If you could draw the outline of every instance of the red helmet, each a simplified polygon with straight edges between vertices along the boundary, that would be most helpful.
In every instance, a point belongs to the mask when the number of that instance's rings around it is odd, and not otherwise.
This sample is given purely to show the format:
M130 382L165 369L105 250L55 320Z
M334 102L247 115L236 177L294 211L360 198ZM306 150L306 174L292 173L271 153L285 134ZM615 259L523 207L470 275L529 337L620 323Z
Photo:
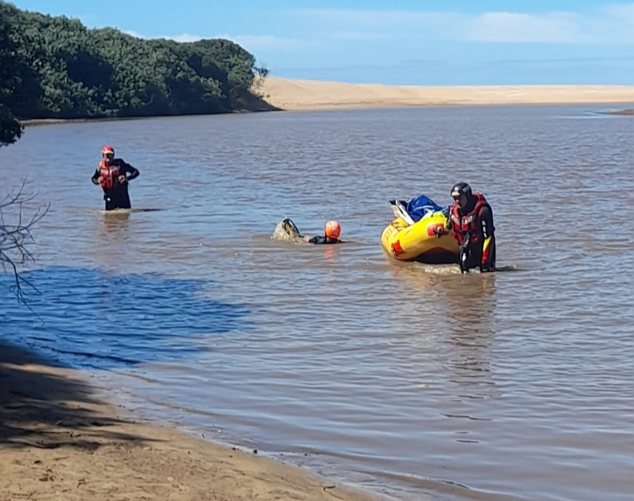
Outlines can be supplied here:
M109 145L107 145L103 147L101 151L102 155L109 154L113 155L114 157L115 152L113 147Z
M325 226L325 235L329 238L335 240L339 238L341 231L340 224L336 221L328 221Z

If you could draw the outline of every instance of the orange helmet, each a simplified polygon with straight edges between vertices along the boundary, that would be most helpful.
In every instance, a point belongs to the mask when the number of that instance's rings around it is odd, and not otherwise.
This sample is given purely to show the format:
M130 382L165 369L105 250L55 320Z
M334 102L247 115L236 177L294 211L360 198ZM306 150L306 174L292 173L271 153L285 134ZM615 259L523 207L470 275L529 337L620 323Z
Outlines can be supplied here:
M109 145L105 146L104 146L101 151L102 155L108 154L112 154L114 157L115 152L113 147Z
M327 238L334 239L338 239L341 232L341 228L340 224L336 221L328 221L325 225L325 234Z

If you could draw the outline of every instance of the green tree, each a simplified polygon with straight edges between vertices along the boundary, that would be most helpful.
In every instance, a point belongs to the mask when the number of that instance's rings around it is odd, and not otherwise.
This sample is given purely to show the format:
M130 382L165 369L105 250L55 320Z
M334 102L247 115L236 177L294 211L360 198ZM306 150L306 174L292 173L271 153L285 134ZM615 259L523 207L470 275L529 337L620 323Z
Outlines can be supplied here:
M18 87L19 81L16 77L19 66L19 62L14 43L11 38L10 20L4 11L0 11L0 147L13 143L22 135L22 127L13 113L13 103L15 96L19 91Z
M214 39L183 43L163 39L145 40L134 37L112 28L88 29L79 20L19 10L11 4L0 1L0 13L5 21L3 45L10 48L5 51L12 59L2 65L3 88L9 89L11 85L19 85L22 97L11 91L4 91L0 114L10 120L36 118L78 118L223 113L248 108L249 98L257 99L252 90L255 76L264 77L269 71L256 68L254 56L237 44L228 40Z

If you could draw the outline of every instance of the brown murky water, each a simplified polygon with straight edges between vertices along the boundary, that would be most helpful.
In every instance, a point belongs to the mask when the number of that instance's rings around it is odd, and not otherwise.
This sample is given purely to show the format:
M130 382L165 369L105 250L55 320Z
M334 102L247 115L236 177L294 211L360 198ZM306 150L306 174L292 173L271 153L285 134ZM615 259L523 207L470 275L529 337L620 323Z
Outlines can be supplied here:
M634 492L634 232L633 119L597 115L598 106L569 107L469 107L287 113L59 125L29 128L20 143L0 150L0 185L4 191L27 177L40 202L52 202L51 211L37 229L37 264L29 277L41 292L29 296L39 320L2 293L0 328L9 338L56 354L61 360L111 379L120 398L145 415L215 439L236 442L400 499L630 501ZM439 204L448 204L451 184L466 179L493 203L498 239L498 264L511 271L463 277L450 267L398 265L382 254L378 237L392 216L387 199L427 194ZM104 215L99 190L88 180L106 142L142 172L130 185L134 207L163 210ZM269 238L277 222L288 215L309 235L319 231L326 219L339 219L348 245L330 247L294 245Z

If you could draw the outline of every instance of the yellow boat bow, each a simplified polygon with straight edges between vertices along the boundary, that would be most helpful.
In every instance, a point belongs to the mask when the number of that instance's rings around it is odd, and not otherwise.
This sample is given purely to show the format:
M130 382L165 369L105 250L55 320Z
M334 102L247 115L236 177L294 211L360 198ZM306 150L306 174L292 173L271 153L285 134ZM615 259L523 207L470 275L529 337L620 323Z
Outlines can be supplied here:
M440 211L427 213L421 220L410 224L402 217L398 217L386 226L381 235L381 244L384 251L395 259L402 261L416 261L431 264L442 264L459 263L459 247L456 241L446 227L447 217Z

